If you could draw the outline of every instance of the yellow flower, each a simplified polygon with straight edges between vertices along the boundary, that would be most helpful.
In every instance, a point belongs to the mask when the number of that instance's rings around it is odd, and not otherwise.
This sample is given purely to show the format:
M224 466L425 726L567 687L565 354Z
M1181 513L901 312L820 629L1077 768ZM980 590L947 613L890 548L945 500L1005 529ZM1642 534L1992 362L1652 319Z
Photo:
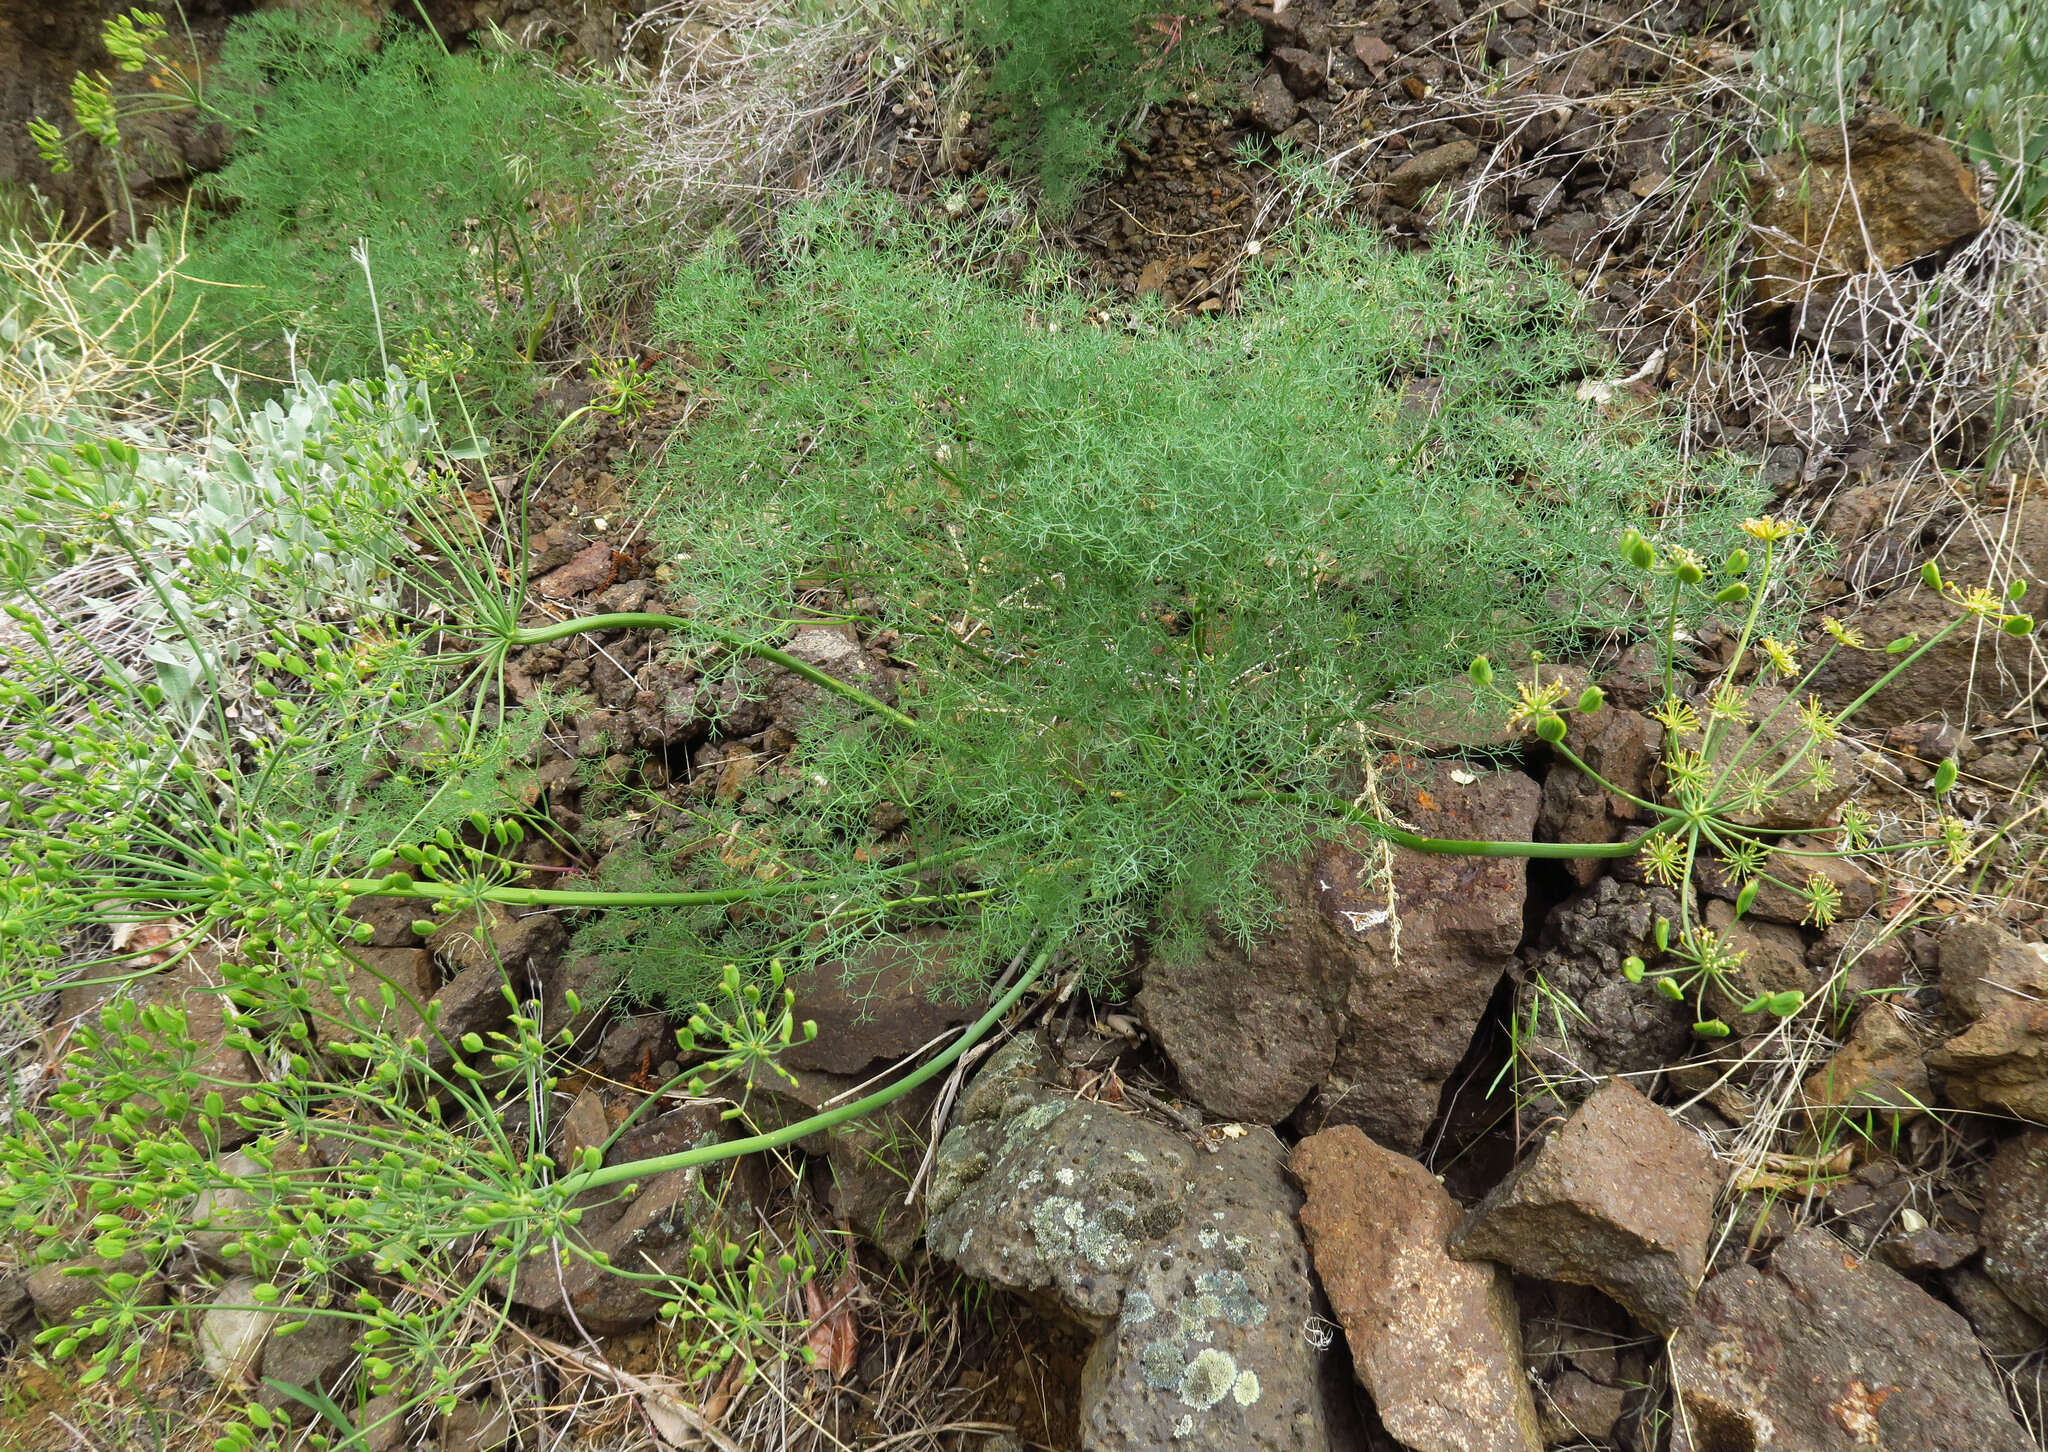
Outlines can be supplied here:
M1861 633L1830 616L1823 619L1822 628L1831 638L1844 647L1861 650L1865 648L1865 639Z
M1743 532L1759 542L1771 544L1787 539L1796 531L1796 526L1784 521L1759 517L1742 520L1739 526Z
M1771 637L1764 637L1760 643L1760 647L1775 669L1784 677L1789 678L1797 674L1795 648Z

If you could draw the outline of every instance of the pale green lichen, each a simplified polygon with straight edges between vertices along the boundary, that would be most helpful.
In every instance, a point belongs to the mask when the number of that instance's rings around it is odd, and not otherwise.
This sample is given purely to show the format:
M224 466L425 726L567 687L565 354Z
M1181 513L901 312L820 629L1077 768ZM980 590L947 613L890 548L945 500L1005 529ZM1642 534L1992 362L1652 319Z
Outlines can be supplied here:
M1140 1352L1140 1366L1146 1382L1153 1387L1164 1390L1177 1387L1181 1382L1184 1370L1183 1357L1179 1346L1171 1340L1158 1340L1147 1344Z
M1245 1368L1239 1374L1232 1388L1232 1398L1240 1407L1249 1407L1258 1401L1262 1389L1256 1373L1251 1368Z
M1157 1313L1156 1305L1151 1296L1143 1291L1131 1291L1125 1299L1122 1310L1122 1321L1128 1325L1140 1325L1153 1320Z
M1236 1362L1226 1352L1213 1348L1206 1348L1188 1364L1180 1386L1180 1397L1183 1403L1197 1410L1207 1410L1229 1395L1238 1377Z

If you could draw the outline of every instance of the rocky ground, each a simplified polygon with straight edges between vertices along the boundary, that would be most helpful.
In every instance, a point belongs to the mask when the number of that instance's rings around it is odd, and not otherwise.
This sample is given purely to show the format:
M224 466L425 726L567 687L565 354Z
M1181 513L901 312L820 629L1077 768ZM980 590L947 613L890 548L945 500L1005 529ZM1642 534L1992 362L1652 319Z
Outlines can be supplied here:
M2048 1414L2048 1061L2048 890L2035 836L1982 883L1841 865L1842 920L1822 930L1767 892L1739 922L1718 879L1688 885L1706 918L1746 949L1744 991L1800 990L1824 1008L1788 1028L1725 1003L1731 1038L1701 1045L1689 1012L1620 974L1678 898L1625 869L1420 856L1360 836L1269 867L1280 915L1251 950L1220 933L1193 960L1136 963L1125 1001L1049 1001L1020 1016L969 1077L729 1175L721 1214L808 1223L859 1242L854 1272L815 1313L827 1364L779 1394L840 1446L1482 1450L2029 1449ZM1873 640L1929 627L1927 595L1901 586L1927 557L1970 582L1997 566L2048 583L2041 476L1988 460L1971 378L1899 394L1832 304L1868 266L1940 268L1986 230L1973 179L1934 140L1879 120L1807 158L1802 206L1817 212L1853 157L1887 183L1867 194L1862 257L1766 187L1738 265L1763 277L1755 307L1731 311L1709 205L1742 185L1726 128L1743 31L1691 10L1299 0L1242 10L1264 37L1258 70L1228 103L1159 112L1070 224L1089 283L1163 298L1192 319L1236 306L1235 272L1302 200L1272 158L1276 142L1340 159L1355 215L1419 246L1465 216L1525 237L1584 284L1633 399L1664 399L1694 442L1755 452L1784 502L1837 548L1825 609L1858 608ZM611 853L682 840L704 802L767 814L815 688L772 669L739 712L646 635L579 636L512 661L514 692L564 686L591 700L520 765L560 833L529 865L602 880ZM1960 808L1982 824L2022 818L2040 802L2039 648L1994 636L1931 655L1841 752L1843 787L1904 818L1943 757L1961 763ZM1613 842L1637 826L1630 804L1589 787L1532 740L1473 740L1411 711L1374 748L1380 806L1440 835ZM631 522L629 471L716 391L688 374L642 418L606 426L545 476L526 550L537 606L550 615L676 606ZM647 1100L677 1070L672 1022L615 1002L574 1019L580 1072L553 1105L558 1157L635 1117L614 1163L733 1132L702 1109ZM799 985L821 1036L789 1059L799 1085L762 1085L765 1123L801 1116L968 1017L880 960L855 1000L839 982ZM580 1419L550 1410L617 1383L536 1354L415 1435L450 1451L645 1435L625 1410ZM194 1300L196 1339L153 1373L165 1391L276 1377L333 1386L353 1359L347 1342L261 1344L264 1327L208 1313L198 1275L163 1292ZM573 1273L523 1285L515 1303L530 1343L572 1343L568 1312L628 1377L663 1365L652 1302L619 1281ZM372 951L437 999L450 1034L503 1021L495 967L371 902ZM1629 791L1653 788L1658 736L1641 656L1615 641L1577 664L1608 696L1578 750ZM601 980L552 917L506 915L485 930L548 1004ZM681 1265L680 1182L658 1179L585 1225L590 1244ZM778 1446L755 1391L715 1382L678 1445ZM801 629L788 649L831 674L887 686L891 644L834 626ZM64 1317L83 1283L50 1269L0 1282L0 1314L17 1337ZM936 168L913 91L892 153L905 191L927 191ZM1866 388L1831 413L1810 392L1816 351ZM504 6L604 50L619 23ZM62 26L45 14L0 34L57 56ZM205 965L189 964L151 990L203 1006ZM1726 643L1705 639L1686 688L1710 688ZM1781 826L1825 832L1840 796ZM1849 668L1821 683L1838 703L1868 683ZM989 160L972 133L948 162L969 173ZM198 1264L217 1282L236 1267L202 1243ZM11 1386L48 1375L17 1356Z

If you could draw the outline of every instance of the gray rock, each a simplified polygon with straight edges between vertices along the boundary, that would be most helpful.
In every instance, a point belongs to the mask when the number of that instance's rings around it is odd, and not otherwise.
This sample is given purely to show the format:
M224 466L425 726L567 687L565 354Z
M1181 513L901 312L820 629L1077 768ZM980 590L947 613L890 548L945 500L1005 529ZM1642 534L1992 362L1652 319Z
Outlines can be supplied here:
M236 1276L223 1285L201 1317L197 1338L203 1368L208 1375L233 1387L254 1381L263 1363L266 1343L279 1312L256 1305L252 1296L259 1283L253 1276Z
M265 1384L257 1395L262 1404L300 1423L311 1415L311 1409L267 1384L272 1381L329 1395L335 1393L355 1359L353 1343L358 1327L353 1321L331 1314L310 1314L295 1310L286 1313L280 1320L287 1322L304 1319L305 1324L287 1334L271 1336L264 1349L261 1370Z
M1308 1194L1300 1217L1311 1242L1314 1265L1344 1329L1358 1377L1370 1392L1384 1428L1413 1452L1536 1452L1544 1443L1524 1367L1516 1308L1508 1275L1496 1265L1452 1259L1444 1245L1460 1213L1448 1193L1423 1165L1375 1144L1353 1126L1341 1126L1318 1133L1294 1147L1288 1166Z
M1962 1317L1892 1270L1858 1257L1828 1234L1808 1228L1779 1246L1767 1270L1743 1266L1717 1274L1703 1286L1690 1319L1670 1340L1671 1367L1683 1406L1672 1452L1718 1452L1732 1448L1796 1448L1803 1452L1847 1452L1870 1447L1981 1452L2035 1452L2035 1444L2012 1415L1996 1377Z
M2011 1299L1988 1275L1975 1266L1963 1265L1945 1273L1941 1281L1951 1300L1966 1317L1986 1351L1998 1358L2024 1357L2048 1345L2048 1329Z
M1392 893L1385 879L1382 844L1363 833L1266 869L1278 906L1269 933L1249 950L1219 927L1194 957L1159 956L1147 965L1139 1006L1148 1027L1172 1060L1189 1095L1222 1118L1277 1123L1299 1107L1309 1125L1354 1123L1390 1147L1416 1149L1434 1116L1444 1084L1461 1059L1519 940L1527 867L1517 859L1475 859L1393 850ZM1401 757L1380 776L1379 795L1387 809L1423 831L1459 838L1527 838L1535 818L1539 788L1521 772L1465 770L1460 762Z
M1170 1447L1258 1452L1322 1452L1327 1443L1315 1352L1300 1330L1313 1308L1313 1292L1278 1142L1263 1129L1244 1135L1206 1156L1162 1125L1057 1093L1044 1085L1045 1049L1029 1038L998 1053L971 1084L936 1157L926 1238L934 1253L967 1275L1039 1298L1096 1335L1078 1390L1083 1448L1119 1452Z
M1984 1214L1980 1231L1985 1245L1983 1270L2018 1305L2037 1320L2048 1322L2048 1131L2030 1129L2002 1144L1986 1174Z
M1596 1288L1624 1306L1645 1325L1665 1333L1685 1319L1694 1288L1703 1274L1719 1179L1714 1156L1696 1134L1667 1115L1625 1082L1615 1078L1596 1091L1557 1133L1528 1156L1474 1209L1449 1243L1453 1255L1503 1262L1522 1274Z

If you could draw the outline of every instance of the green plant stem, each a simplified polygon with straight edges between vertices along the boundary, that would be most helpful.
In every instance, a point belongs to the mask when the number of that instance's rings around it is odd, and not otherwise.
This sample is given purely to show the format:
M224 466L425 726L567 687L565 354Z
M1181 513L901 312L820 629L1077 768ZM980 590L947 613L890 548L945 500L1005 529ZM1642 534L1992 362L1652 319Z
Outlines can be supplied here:
M881 1109L952 1066L1008 1012L1043 972L1064 940L1054 936L1019 977L1018 981L942 1052L895 1083L868 1096L767 1133L723 1143L574 1174L556 1183L556 1191L566 1199L586 1191L778 1148Z
M645 628L650 629L691 630L726 647L768 661L920 735L926 734L923 724L874 697L774 647L746 640L705 627L701 622L655 613L629 612L582 617L517 631L508 638L507 645L517 647L544 644L589 631Z
M1622 858L1633 855L1657 828L1653 827L1616 843L1560 843L1525 841L1478 841L1427 837L1397 828L1339 798L1327 798L1328 803L1348 819L1362 825L1385 840L1413 851L1441 855L1562 860Z

